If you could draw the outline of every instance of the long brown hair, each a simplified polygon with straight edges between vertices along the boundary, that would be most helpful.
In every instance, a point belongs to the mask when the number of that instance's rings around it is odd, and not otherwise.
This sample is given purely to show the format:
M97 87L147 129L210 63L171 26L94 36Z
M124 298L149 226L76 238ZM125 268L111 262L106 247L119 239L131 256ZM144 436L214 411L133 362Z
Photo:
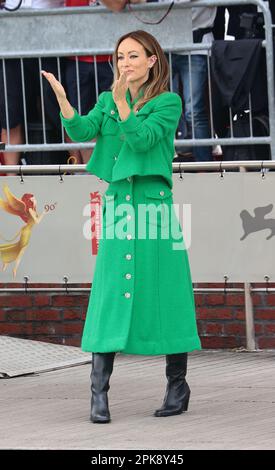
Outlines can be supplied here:
M168 90L169 74L169 65L164 53L160 45L153 35L143 30L137 30L128 33L119 38L118 42L117 42L113 56L114 72L114 81L111 88L113 88L115 82L119 77L119 72L117 62L118 49L121 42L127 38L131 38L137 41L144 47L147 57L154 55L158 58L153 67L150 68L148 80L143 85L143 96L138 101L135 106L135 109L140 109L143 105L154 97Z

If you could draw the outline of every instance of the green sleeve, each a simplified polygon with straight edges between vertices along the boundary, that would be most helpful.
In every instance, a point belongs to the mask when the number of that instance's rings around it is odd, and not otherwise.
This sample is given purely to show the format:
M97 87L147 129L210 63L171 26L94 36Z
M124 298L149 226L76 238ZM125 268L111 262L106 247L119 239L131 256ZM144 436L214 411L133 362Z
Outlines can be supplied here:
M61 120L64 127L68 135L73 141L80 142L90 141L97 136L100 130L103 118L103 114L102 110L105 104L104 99L106 92L104 92L99 95L98 101L92 110L86 115L80 116L74 108L74 116L69 119L64 118L61 112L60 113Z
M143 122L140 122L137 116L131 111L127 119L122 121L118 117L118 122L121 130L125 136L125 139L134 152L143 152L148 150L165 137L170 134L175 134L179 119L182 112L182 105L181 98L175 93L166 93L159 96L159 98L151 112Z

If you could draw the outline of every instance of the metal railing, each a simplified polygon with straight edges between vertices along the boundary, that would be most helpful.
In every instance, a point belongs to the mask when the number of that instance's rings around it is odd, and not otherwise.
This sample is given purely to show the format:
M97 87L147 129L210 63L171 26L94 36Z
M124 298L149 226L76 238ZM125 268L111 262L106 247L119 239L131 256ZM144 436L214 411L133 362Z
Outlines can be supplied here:
M192 105L191 118L192 122L190 138L176 139L174 144L178 149L189 147L223 145L243 145L266 144L271 146L271 158L275 158L275 111L272 24L270 11L267 4L261 0L252 0L248 3L256 5L262 10L265 23L266 38L263 42L266 54L269 129L269 135L261 136L253 136L253 129L251 103L251 97L249 97L249 117L250 137L234 137L233 122L233 113L230 108L229 137L217 137L213 122L210 65L211 44L197 43L193 45L191 34L192 24L187 22L185 29L183 22L187 20L186 9L202 7L211 7L233 5L247 5L247 0L198 0L193 2L188 1L176 3L170 13L173 29L169 30L169 41L163 27L142 25L133 15L131 11L124 11L118 14L114 14L102 7L90 8L70 8L59 10L27 10L14 13L0 13L1 28L0 33L0 56L2 61L6 116L8 122L9 108L8 104L6 70L7 60L13 58L19 58L22 82L24 143L12 144L10 138L10 129L7 125L7 142L5 146L5 152L25 152L71 150L90 148L94 148L95 142L81 143L66 143L65 133L62 127L60 140L56 142L49 142L46 129L47 118L45 114L45 99L43 89L43 80L40 73L39 78L42 133L41 143L35 144L29 142L28 125L24 69L24 60L31 57L36 57L38 61L38 68L41 73L43 58L56 57L56 67L58 80L62 80L62 60L73 55L81 56L86 55L96 56L104 54L109 55L113 53L114 41L125 29L125 25L129 24L126 30L141 28L152 31L156 34L168 56L170 68L170 87L173 91L172 71L173 67L172 55L181 52L188 56L189 66L189 77L191 89L191 54L205 52L207 59L208 81L209 138L196 138L195 133L196 124ZM155 18L167 9L168 2L159 4L145 4L134 6L131 9L142 18ZM40 28L39 35L45 39L45 46L41 47L41 42L36 38L31 38L27 32L30 27L35 28L35 24ZM79 61L75 60L76 69L78 102L80 105ZM95 61L94 84L97 97L99 89L97 69ZM91 38L85 32L88 20L95 29ZM10 37L21 27L19 45ZM64 33L75 23L74 32L69 39ZM101 20L105 21L103 30L100 35ZM84 34L84 38L77 32L81 30ZM50 37L45 38L47 30ZM106 47L111 42L113 47ZM95 38L99 38L97 44ZM24 33L23 27L27 29ZM180 31L185 30L184 34Z

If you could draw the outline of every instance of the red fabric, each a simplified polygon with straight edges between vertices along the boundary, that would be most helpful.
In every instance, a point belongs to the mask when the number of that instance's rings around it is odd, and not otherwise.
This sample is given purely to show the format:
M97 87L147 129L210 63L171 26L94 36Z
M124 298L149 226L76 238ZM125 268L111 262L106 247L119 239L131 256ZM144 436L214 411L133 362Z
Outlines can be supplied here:
M68 7L84 6L88 6L90 5L90 1L88 0L66 0L65 5ZM94 62L94 57L92 56L79 56L79 61L88 62ZM98 55L96 58L96 62L104 62L108 61L109 57L108 55ZM75 60L75 57L70 57L70 59Z
M69 7L78 6L89 6L89 0L66 0L65 5Z
M110 56L108 55L99 55L97 56L96 57L96 61L97 63L102 62L106 62L108 61ZM78 57L79 61L86 62L94 62L94 57L92 56L80 56ZM69 59L74 60L75 60L75 56L71 56L73 57L68 57Z

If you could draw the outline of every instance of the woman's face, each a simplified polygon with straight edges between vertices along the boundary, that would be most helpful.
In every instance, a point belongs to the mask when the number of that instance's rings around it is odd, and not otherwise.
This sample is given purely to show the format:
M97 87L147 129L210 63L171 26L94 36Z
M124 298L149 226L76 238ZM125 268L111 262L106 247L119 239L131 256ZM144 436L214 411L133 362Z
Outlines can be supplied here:
M156 56L147 57L146 52L143 46L137 41L131 38L125 38L120 44L118 48L117 55L117 63L120 76L124 71L127 76L127 80L130 84L136 82L141 84L146 82L148 78L149 74L150 67L155 63Z

